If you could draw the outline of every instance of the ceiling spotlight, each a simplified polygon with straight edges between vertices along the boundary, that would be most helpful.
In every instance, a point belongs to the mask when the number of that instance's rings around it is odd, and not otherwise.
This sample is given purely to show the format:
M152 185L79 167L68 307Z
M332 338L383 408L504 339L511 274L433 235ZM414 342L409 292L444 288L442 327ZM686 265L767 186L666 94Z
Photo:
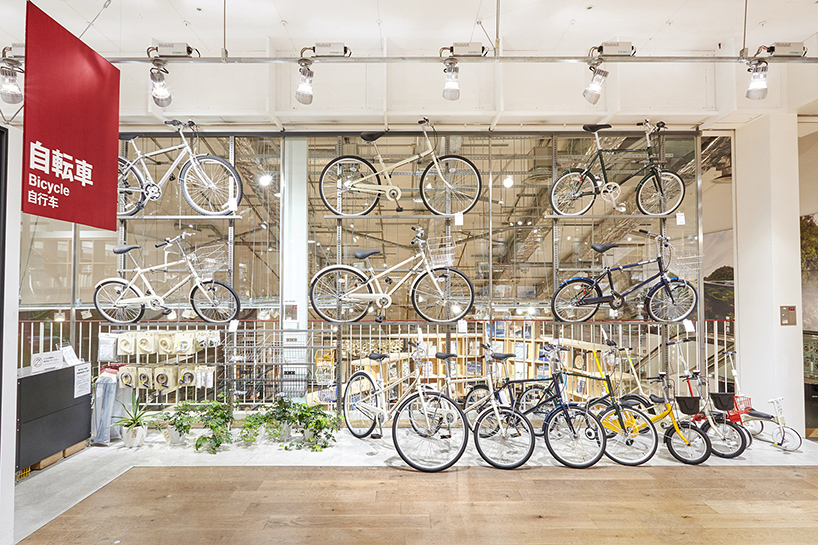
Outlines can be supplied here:
M754 59L748 63L748 70L751 74L751 80L746 95L747 98L753 100L761 100L766 98L768 93L767 78L767 73L768 65L766 61L759 59Z
M2 61L0 64L0 98L4 102L11 104L20 104L23 100L23 94L17 80L17 73L24 73L18 60L6 57L7 53L11 51L11 47L4 47L2 53Z
M503 182L503 186L506 188L511 188L514 184L514 180L512 176L508 175L504 178Z
M271 174L262 174L259 179L258 182L260 186L265 187L269 186L272 182L273 178Z
M153 100L157 106L164 108L170 105L172 101L172 96L166 85L165 76L169 71L165 68L166 61L156 58L152 60L153 66L150 71L150 77L152 85L152 89L151 93Z
M446 78L443 91L443 98L451 101L458 100L460 96L460 91L458 79L459 75L459 67L457 67L457 60L450 57L445 59L444 60L444 71Z
M600 62L601 61L597 60L590 63L589 68L593 73L592 80L583 92L582 95L590 104L596 104L601 96L602 87L608 74L608 72L599 68Z
M301 58L298 62L300 66L299 70L300 80L295 96L297 101L303 104L308 105L312 103L313 99L313 81L314 73L310 68L312 60L304 58Z

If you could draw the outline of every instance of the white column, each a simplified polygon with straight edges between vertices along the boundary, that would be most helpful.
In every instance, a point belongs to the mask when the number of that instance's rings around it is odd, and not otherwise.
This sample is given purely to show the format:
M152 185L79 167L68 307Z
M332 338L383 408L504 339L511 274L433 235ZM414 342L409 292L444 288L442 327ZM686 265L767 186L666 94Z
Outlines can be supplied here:
M18 293L19 279L21 196L22 174L22 130L9 128L7 184L6 199L6 228L4 272L5 276L2 341L3 341L1 370L2 374L2 405L0 427L0 545L13 545L15 471L16 457L17 384L18 312Z
M283 327L289 329L306 329L308 314L308 285L309 281L308 238L307 138L285 138L284 142L282 164L281 240L280 246L281 262L281 299L284 307L293 303L297 305L297 320L284 320Z
M744 394L752 396L754 408L766 412L773 412L768 399L783 396L787 424L803 434L805 428L803 364L800 251L797 119L796 114L777 113L763 116L736 131L735 221L736 243L736 322L740 385ZM795 306L797 310L797 325L780 325L780 306Z

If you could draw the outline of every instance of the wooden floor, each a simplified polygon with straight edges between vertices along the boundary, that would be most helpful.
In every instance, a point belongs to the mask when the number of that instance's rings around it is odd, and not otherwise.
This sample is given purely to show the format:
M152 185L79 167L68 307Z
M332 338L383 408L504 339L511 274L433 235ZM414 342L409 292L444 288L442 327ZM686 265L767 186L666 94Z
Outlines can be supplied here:
M25 545L54 544L178 545L299 543L377 545L423 544L555 544L692 545L818 543L818 468L784 467L662 467L644 468L612 467L577 470L544 467L504 471L468 466L434 474L391 468L268 467L134 468L23 541Z

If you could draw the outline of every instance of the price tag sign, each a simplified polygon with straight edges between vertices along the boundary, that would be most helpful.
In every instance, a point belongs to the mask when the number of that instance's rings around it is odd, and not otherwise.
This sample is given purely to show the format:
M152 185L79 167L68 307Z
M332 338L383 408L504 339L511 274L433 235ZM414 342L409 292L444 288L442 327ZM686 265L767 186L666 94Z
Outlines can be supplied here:
M681 226L686 224L685 216L684 212L677 212L676 215L676 225L677 225Z

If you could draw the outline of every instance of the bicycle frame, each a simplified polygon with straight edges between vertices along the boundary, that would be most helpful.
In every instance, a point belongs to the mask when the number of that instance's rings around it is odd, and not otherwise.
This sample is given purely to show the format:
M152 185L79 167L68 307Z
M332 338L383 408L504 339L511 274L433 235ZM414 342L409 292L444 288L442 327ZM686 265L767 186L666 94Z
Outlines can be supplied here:
M584 298L578 304L586 304L609 303L616 297L626 297L643 286L661 277L663 285L668 286L668 280L662 262L661 256L653 259L636 263L614 267L606 267L601 274L596 277L593 281L593 286L599 286L602 281L607 278L609 288L612 293L611 295L604 295L600 297ZM647 265L655 262L659 264L659 272L621 293L614 288L614 283L611 272L622 271L630 268Z
M377 406L362 400L356 401L356 407L370 412L375 418L376 422L380 425L390 420L405 399L406 399L417 390L420 391L417 387L422 377L420 369L416 369L413 373L406 377L400 377L386 383L379 377L383 374L379 371L377 377L371 377L376 387L376 391L367 398L375 397ZM385 394L398 385L411 381L398 400L388 408L387 399Z
M646 132L646 140L647 144L646 148L640 149L603 149L599 140L598 132L594 132L594 136L597 150L594 153L590 161L582 172L582 176L589 174L593 176L591 169L596 162L599 162L600 169L602 174L602 184L595 184L595 194L600 194L600 185L604 185L608 183L607 170L604 160L603 153L607 152L612 153L632 153L647 152L648 158L648 163L634 171L623 180L620 185L637 176L644 171L651 170L658 176L658 170L655 163L650 140L650 133Z
M344 182L344 188L372 194L388 194L390 190L396 187L392 185L392 181L390 173L403 166L420 160L427 157L431 156L440 177L445 181L433 146L424 126L420 126L427 144L427 149L419 153L397 162L388 165L384 163L382 156L379 151L376 142L372 142L376 152L376 157L380 166L380 170L362 177ZM381 174L386 178L387 184L383 185L370 182Z

